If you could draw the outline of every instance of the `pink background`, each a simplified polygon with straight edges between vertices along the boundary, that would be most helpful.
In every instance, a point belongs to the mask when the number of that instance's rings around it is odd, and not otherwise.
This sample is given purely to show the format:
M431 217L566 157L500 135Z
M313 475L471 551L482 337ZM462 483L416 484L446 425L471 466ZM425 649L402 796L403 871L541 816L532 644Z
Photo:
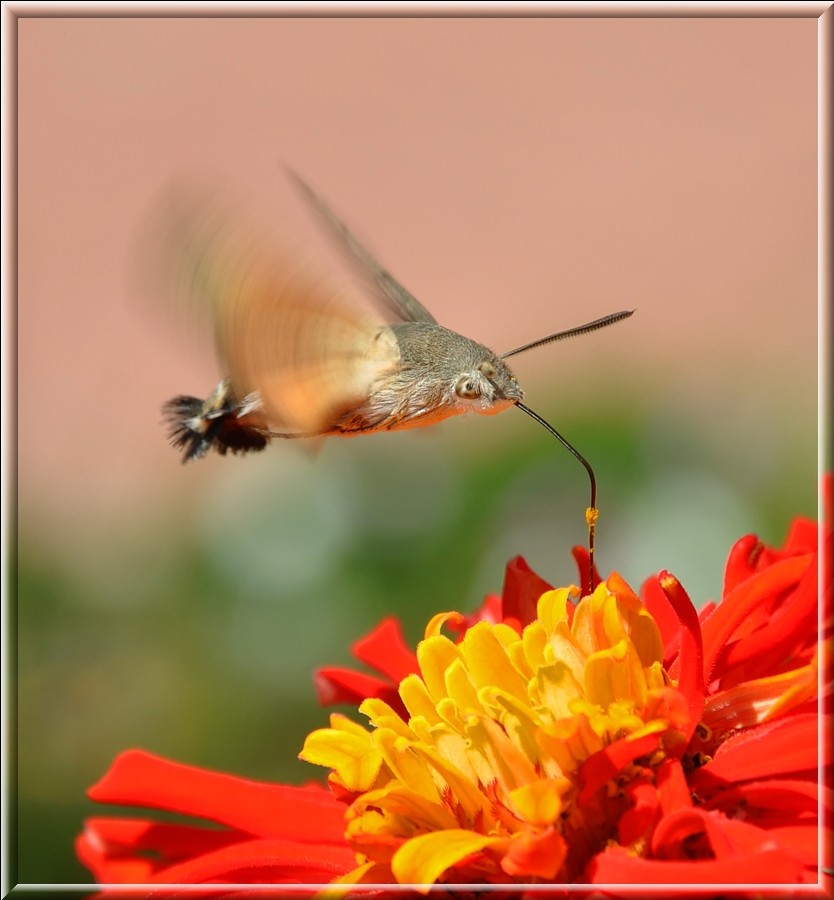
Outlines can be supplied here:
M637 307L637 316L610 332L533 354L515 365L522 381L592 398L599 391L647 392L709 424L751 417L751 429L813 428L816 372L816 19L292 19L29 19L19 22L19 395L19 479L21 512L73 517L80 504L92 512L145 503L156 487L179 491L184 478L159 428L159 403L178 391L208 392L217 374L208 348L198 353L169 316L133 292L128 273L138 227L163 186L175 173L197 174L246 198L292 230L311 228L278 163L291 163L326 196L401 280L447 325L500 350L617 309ZM192 479L216 477L214 462Z

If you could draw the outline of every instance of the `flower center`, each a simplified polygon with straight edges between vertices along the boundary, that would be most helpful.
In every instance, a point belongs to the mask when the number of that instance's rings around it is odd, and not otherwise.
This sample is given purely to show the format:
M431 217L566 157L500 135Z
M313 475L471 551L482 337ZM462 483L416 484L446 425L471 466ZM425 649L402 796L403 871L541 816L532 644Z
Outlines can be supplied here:
M432 883L438 880L476 882L539 879L569 881L578 876L588 858L606 844L617 809L634 805L634 792L661 765L668 750L681 746L687 714L686 704L662 667L663 644L656 622L628 586L616 574L584 598L574 586L546 592L538 601L537 616L520 634L507 624L476 623L457 645L439 630L455 613L433 618L417 651L420 673L405 677L398 690L409 715L407 723L389 705L375 698L364 701L359 710L370 719L370 731L339 715L332 716L330 728L311 733L300 758L331 768L330 785L349 802L346 837L363 862L353 876L367 880L393 878L402 883Z

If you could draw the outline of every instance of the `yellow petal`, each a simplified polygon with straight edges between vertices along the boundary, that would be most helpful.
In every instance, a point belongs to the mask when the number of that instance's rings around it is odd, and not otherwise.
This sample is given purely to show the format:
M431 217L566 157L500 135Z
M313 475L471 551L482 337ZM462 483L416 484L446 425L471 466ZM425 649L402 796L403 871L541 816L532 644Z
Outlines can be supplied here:
M546 662L544 654L548 633L539 621L534 621L525 628L522 635L522 644L528 664L534 670Z
M566 775L574 771L582 761L602 749L606 745L592 727L589 719L598 713L597 708L588 704L577 702L576 706L585 708L575 710L571 716L548 725L537 733L536 738L537 742L542 749L542 758L549 756L555 759Z
M510 626L502 622L497 622L492 628L492 632L497 639L505 648L510 646L520 640L518 632Z
M442 725L431 726L423 716L413 716L409 721L409 727L413 734L412 743L416 737L416 742L432 742L432 727L442 727Z
M636 595L625 580L617 572L612 572L606 580L606 587L612 594L616 595L622 610L629 613L636 613L643 609L643 604L638 595Z
M330 884L361 884L367 881L366 876L374 869L379 867L379 864L374 862L367 862L351 870L346 874L333 879ZM337 890L329 890L325 888L316 894L315 900L330 900L331 897L344 897L346 892ZM369 883L373 884L373 878Z
M426 639L441 633L442 626L449 622L457 624L463 623L464 617L461 613L452 611L437 614L431 618L426 627L424 635Z
M619 606L618 598L611 593L601 598L599 607L600 621L604 637L601 638L601 646L612 646L623 640L627 639L627 635Z
M526 683L512 664L503 645L493 632L493 627L485 622L480 622L468 630L461 645L461 649L467 668L474 683L478 687L494 685L500 687L521 699L526 701L527 697Z
M570 703L577 698L584 695L582 684L577 680L572 669L563 662L558 661L549 665L541 667L537 673L536 680L536 689L539 704L547 708L551 715L555 719L567 718L570 714Z
M299 758L311 763L333 769L347 789L353 791L366 791L374 784L382 764L382 757L372 746L370 736L366 731L363 735L351 734L339 729L318 729L307 736Z
M473 767L478 770L482 784L488 784L495 779L503 789L510 790L536 778L537 774L533 764L527 756L515 745L502 726L488 716L471 719L465 734L471 741ZM482 760L481 765L476 762L477 756Z
M721 735L734 728L749 727L765 721L814 695L817 688L817 666L815 659L807 665L787 672L739 683L708 698L704 706L703 721L716 735Z
M386 729L377 729L373 735L373 740L382 757L397 780L434 802L439 802L440 798L434 781L423 763L415 755L409 741Z
M629 700L639 707L646 703L647 691L645 677L638 658L628 641L624 640L610 648L598 651L591 656L586 663L584 684L586 697L590 703L598 704L604 711L617 700Z
M428 893L429 888L449 868L472 854L477 853L488 847L506 843L506 839L489 836L461 829L448 830L421 835L406 842L395 854L392 861L391 867L398 884L424 885L423 893Z
M626 622L626 629L643 667L649 667L663 661L663 642L661 634L656 622L649 612L644 608L634 612L629 612Z
M483 713L483 708L477 696L477 690L471 679L463 661L459 658L447 670L445 674L447 695L454 700L459 710L463 715L472 712Z
M464 718L456 702L451 697L447 697L437 703L437 709L438 713L448 727L457 731L462 731L464 726ZM436 728L440 728L444 726L433 726Z
M429 800L423 795L402 784L391 782L386 787L365 793L355 801L349 809L346 837L354 841L360 834L391 834L391 818L398 817L399 834L409 837L417 831L439 832L459 825L454 816L446 806Z
M432 734L434 746L438 754L452 766L461 772L467 781L476 784L478 776L472 767L469 757L469 748L467 740L462 734L451 729L438 727Z
M579 646L578 640L566 623L562 622L550 633L547 645L545 649L545 658L547 663L559 662L570 667L573 677L578 683L582 683L585 663L589 654Z
M359 708L359 712L368 717L373 726L387 728L404 737L413 737L410 728L402 719L400 715L391 708L389 704L377 698L368 698L362 702Z
M483 820L484 828L488 828L493 820L489 810L489 800L471 777L472 766L468 765L464 768L458 768L452 760L445 757L435 748L421 743L413 748L413 752L430 769L434 776L446 789L441 788L445 801L457 804L466 818L467 823L473 823L479 819ZM466 755L471 758L471 750Z
M579 765L585 758L585 751L575 735L571 741L565 740L563 735L551 735L543 731L536 735L537 743L541 749L540 755L542 759L546 760L546 768L548 772L571 774L575 773Z
M368 732L365 727L340 713L332 713L329 717L331 728L339 730L362 737L367 737Z
M782 716L791 709L815 697L818 691L818 675L816 665L810 665L799 671L804 674L797 678L796 682L789 687L770 708L764 715L762 721L769 721L778 716Z
M481 692L485 704L493 711L492 717L500 723L512 743L523 755L527 761L534 765L538 763L538 750L535 743L535 732L543 725L539 717L529 704L520 702L510 694L495 688L483 688Z
M644 671L648 691L665 688L668 684L668 680L661 661L656 661L645 667Z
M537 617L547 633L551 632L561 621L567 623L568 602L575 602L579 592L575 585L568 588L562 588L545 592L538 600L537 609Z
M577 645L587 657L597 649L593 626L594 612L592 604L592 596L586 596L577 604L571 625L571 632Z
M443 635L435 635L420 642L417 647L417 659L424 682L428 691L435 703L446 696L445 674L447 669L460 657L460 652L457 646Z
M544 778L529 783L510 792L510 798L520 816L529 824L539 827L545 827L556 821L562 810L562 796L570 787L571 782L565 778L556 779Z
M436 710L435 705L430 694L421 678L415 674L411 674L401 681L399 688L399 694L410 715L424 717L429 724L436 724L442 721Z
M529 663L523 640L517 638L515 641L506 646L508 656L513 666L520 674L525 681L529 682L534 676L535 672L535 668Z

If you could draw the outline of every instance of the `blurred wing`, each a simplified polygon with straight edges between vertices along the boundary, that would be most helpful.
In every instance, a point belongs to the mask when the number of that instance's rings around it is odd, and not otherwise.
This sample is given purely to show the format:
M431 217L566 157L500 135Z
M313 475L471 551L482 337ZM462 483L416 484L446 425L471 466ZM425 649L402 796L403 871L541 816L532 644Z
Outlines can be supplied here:
M289 175L316 212L338 238L372 283L381 301L402 321L419 322L437 324L436 320L429 311L386 270L380 265L352 234L346 226L304 180L289 168L286 169Z
M399 348L393 332L349 288L324 275L302 257L268 241L265 236L213 202L197 202L184 207L180 201L168 242L169 280L182 302L210 307L213 316L218 354L238 398L258 392L270 425L312 434L324 432L341 414L365 402L376 378L399 367Z

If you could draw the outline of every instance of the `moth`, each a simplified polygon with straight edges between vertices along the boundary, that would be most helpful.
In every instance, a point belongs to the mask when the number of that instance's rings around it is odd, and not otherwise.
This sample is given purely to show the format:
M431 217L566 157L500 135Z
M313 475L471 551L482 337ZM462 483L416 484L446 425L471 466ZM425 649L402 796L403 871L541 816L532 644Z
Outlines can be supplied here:
M210 205L190 209L178 222L169 249L174 255L177 286L194 302L210 306L223 378L206 399L180 394L162 407L172 445L183 452L184 463L210 453L244 453L263 450L272 440L354 436L433 425L449 417L467 413L492 415L514 406L529 415L556 437L585 467L591 483L591 503L587 514L590 550L593 555L593 523L596 519L596 485L592 467L566 439L523 402L524 393L506 360L531 349L606 327L630 316L634 310L621 311L536 340L502 354L440 325L431 313L371 255L321 197L298 175L288 170L289 177L365 279L373 305L344 283L336 283L253 231L244 232Z

